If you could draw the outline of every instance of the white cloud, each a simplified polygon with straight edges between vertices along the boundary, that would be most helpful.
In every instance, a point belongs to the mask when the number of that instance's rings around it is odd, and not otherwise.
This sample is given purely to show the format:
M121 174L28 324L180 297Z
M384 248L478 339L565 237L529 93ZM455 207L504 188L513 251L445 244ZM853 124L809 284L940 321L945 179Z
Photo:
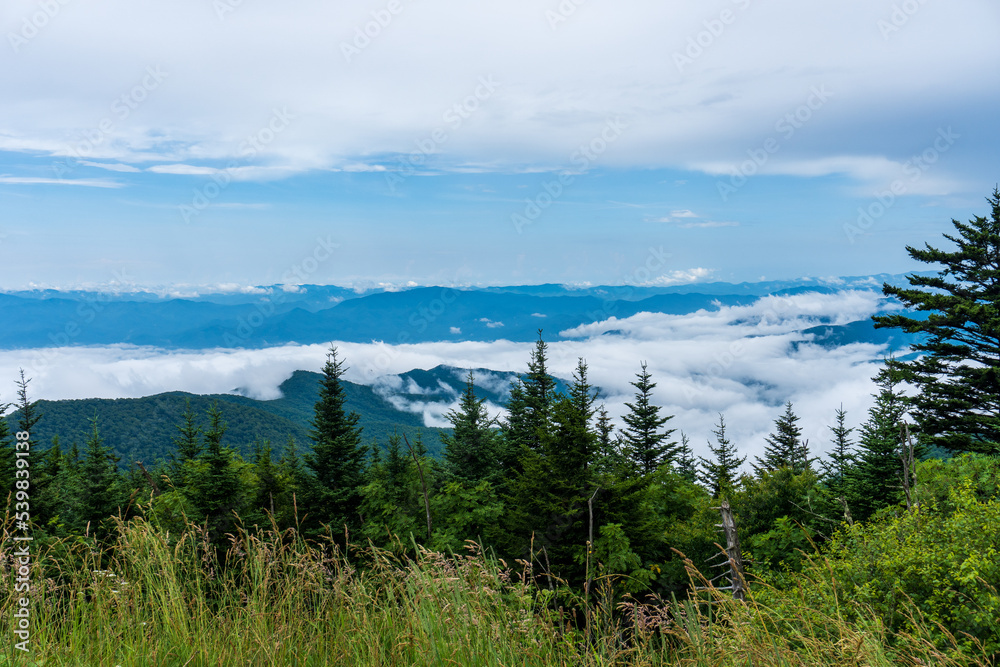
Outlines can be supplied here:
M71 156L80 139L111 123L111 136L90 147L84 157L129 163L224 161L246 154L248 138L264 134L274 109L287 109L293 117L286 130L261 145L254 162L277 172L251 171L245 178L263 178L324 169L384 169L372 156L407 154L438 127L448 131L448 141L439 145L439 169L525 170L542 165L562 165L577 146L599 133L609 118L621 117L629 126L601 164L643 166L726 164L741 160L782 117L805 103L811 86L826 84L836 96L765 166L777 173L845 173L867 179L864 161L904 160L916 129L928 120L913 112L931 89L952 102L956 127L973 100L984 99L982 72L995 71L999 54L991 33L998 16L993 0L966 0L958 12L945 4L923 3L915 17L887 42L876 27L891 8L862 0L806 5L792 0L728 3L736 21L716 37L704 32L720 8L692 2L640 0L624 6L589 4L553 29L535 1L519 0L487 4L440 0L410 4L349 60L342 52L372 18L370 6L341 7L317 0L283 3L241 3L222 20L204 0L186 0L136 7L124 0L93 0L54 18L18 51L18 66L0 69L0 85L5 91L5 126L17 129L0 136L0 148ZM15 34L39 8L34 0L9 0L4 5L8 33ZM143 82L146 67L162 68L167 76L130 109L112 106ZM457 128L445 119L446 112L475 94L484 78L497 83ZM710 42L688 66L678 66L676 57L704 33ZM892 132L870 126L873 111L905 128ZM564 57L557 76L539 66L555 49ZM838 139L834 148L815 140L818 134L834 131ZM837 150L855 163L827 164ZM926 48L932 43L949 43L946 51Z
M7 176L0 176L0 184L17 185L64 185L90 187L114 189L123 187L123 183L104 179L68 179L37 177L27 177Z
M78 164L86 166L103 169L116 172L129 173L134 173L141 172L141 169L130 165L118 163L103 163L81 160Z
M652 279L642 284L657 286L667 286L681 284L693 283L708 277L715 271L708 268L698 267L684 270L675 270Z
M699 216L691 211L692 210L685 209L681 210L675 210L671 212L670 217L673 218L697 218L701 216Z
M735 227L740 225L740 222L730 221L703 221L705 222L689 223L678 225L683 228L712 228Z
M457 335L461 334L461 329L462 328L453 326L449 328L449 332L453 335Z
M586 339L549 341L549 370L559 377L570 378L580 356L588 361L591 382L603 389L601 400L619 421L635 390L629 384L644 360L657 383L653 400L675 418L669 424L688 433L698 454L707 455L706 443L719 412L724 413L741 454L761 455L764 440L785 401L792 401L815 453L827 450L834 410L843 403L851 426L863 421L874 386L871 380L884 349L859 343L829 350L813 344L797 330L822 322L836 324L864 319L886 304L877 293L856 291L837 294L808 294L765 298L752 305L678 315L643 313L621 320L610 320L564 333ZM132 397L176 390L215 394L241 388L256 398L277 398L277 386L296 369L320 370L327 351L327 345L286 346L261 350L168 351L128 346L58 348L50 350L0 351L0 377L14 378L19 367L27 371L35 398ZM406 345L336 343L349 367L345 379L398 390L404 388L399 373L441 365L524 373L533 343L491 342L447 342ZM399 406L423 415L429 424L441 425L448 408L439 401L406 400ZM503 392L509 383L502 375L479 373L476 383Z

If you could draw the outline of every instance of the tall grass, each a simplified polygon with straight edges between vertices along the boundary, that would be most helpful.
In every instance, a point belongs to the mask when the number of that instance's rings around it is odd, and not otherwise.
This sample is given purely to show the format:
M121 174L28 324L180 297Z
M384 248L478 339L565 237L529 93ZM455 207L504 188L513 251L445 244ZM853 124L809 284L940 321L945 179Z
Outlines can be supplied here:
M529 563L509 564L483 553L472 543L467 554L445 556L413 546L417 557L405 560L371 546L342 553L332 539L306 543L294 530L239 531L229 539L226 568L221 565L202 528L192 525L181 535L167 535L142 519L118 522L112 548L97 551L89 541L77 539L52 542L33 567L31 654L13 650L12 618L16 597L9 585L0 608L8 632L2 645L4 664L72 665L526 665L810 665L985 665L973 656L940 650L921 633L889 637L872 614L853 608L849 614L821 612L809 595L769 591L770 605L755 598L744 605L713 589L690 599L651 604L616 597L610 577L600 581L584 622L569 623L572 613L553 608L551 591L535 586ZM10 545L5 539L3 562L10 564Z

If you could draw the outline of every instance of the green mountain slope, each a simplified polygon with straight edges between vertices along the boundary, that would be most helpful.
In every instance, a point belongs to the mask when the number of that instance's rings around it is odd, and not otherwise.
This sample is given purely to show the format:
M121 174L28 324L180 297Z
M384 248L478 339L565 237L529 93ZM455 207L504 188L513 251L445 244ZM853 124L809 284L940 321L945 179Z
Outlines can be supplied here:
M47 448L53 437L58 435L65 452L74 441L82 448L90 430L89 420L96 415L101 435L126 467L137 460L149 464L169 458L174 449L173 442L187 399L203 424L205 412L217 400L228 428L223 442L248 457L256 440L270 440L277 456L290 435L302 450L310 449L312 444L308 436L321 374L297 370L281 387L282 399L262 401L231 394L199 395L182 392L171 392L135 399L93 399L38 401L38 409L43 417L33 431L33 440ZM394 431L407 435L412 442L419 430L429 451L436 455L440 450L440 429L423 427L420 415L398 410L369 387L346 382L347 409L359 413L363 440L367 445L375 439L383 446ZM12 428L17 413L7 417Z

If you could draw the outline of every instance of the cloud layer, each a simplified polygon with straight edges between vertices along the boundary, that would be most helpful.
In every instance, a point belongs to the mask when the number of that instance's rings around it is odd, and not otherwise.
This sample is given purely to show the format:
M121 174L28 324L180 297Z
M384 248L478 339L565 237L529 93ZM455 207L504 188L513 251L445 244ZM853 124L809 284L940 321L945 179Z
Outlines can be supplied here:
M851 424L863 422L874 386L871 380L884 349L861 343L826 350L798 331L818 323L836 324L862 319L887 306L877 294L864 291L763 298L753 305L680 316L644 313L622 320L610 320L562 333L588 337L572 341L549 336L550 370L559 377L570 378L579 357L588 361L592 383L603 388L600 400L618 420L635 392L630 385L644 360L657 384L653 400L675 416L670 425L688 434L697 453L707 455L707 441L719 413L724 413L733 438L743 454L759 455L783 403L791 399L815 454L828 449L834 410L843 404ZM0 352L0 377L10 378L9 390L0 394L0 399L11 400L16 369L23 367L32 381L32 395L39 398L134 397L175 390L208 393L241 392L263 400L278 397L277 386L296 369L320 370L327 346L285 346L255 351L218 350L175 352L124 346ZM379 386L382 390L405 389L393 375L417 368L428 369L438 365L524 372L532 345L502 341L489 342L447 342L404 345L337 343L349 366L347 380ZM443 425L444 410L433 396L426 403L412 398L397 406L424 415L428 425Z

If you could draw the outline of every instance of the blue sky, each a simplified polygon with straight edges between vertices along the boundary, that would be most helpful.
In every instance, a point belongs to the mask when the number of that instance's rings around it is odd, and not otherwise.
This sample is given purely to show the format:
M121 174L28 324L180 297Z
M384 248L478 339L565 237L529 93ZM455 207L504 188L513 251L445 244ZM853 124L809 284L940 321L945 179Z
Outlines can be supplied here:
M379 0L349 3L176 0L170 4L127 1L6 0L0 23L0 288L97 286L124 281L138 286L278 283L297 267L303 282L346 284L674 283L701 280L737 281L916 270L903 246L939 242L951 219L986 213L985 197L1000 179L1000 135L995 118L1000 102L1000 6L990 0L895 0L666 2Z

